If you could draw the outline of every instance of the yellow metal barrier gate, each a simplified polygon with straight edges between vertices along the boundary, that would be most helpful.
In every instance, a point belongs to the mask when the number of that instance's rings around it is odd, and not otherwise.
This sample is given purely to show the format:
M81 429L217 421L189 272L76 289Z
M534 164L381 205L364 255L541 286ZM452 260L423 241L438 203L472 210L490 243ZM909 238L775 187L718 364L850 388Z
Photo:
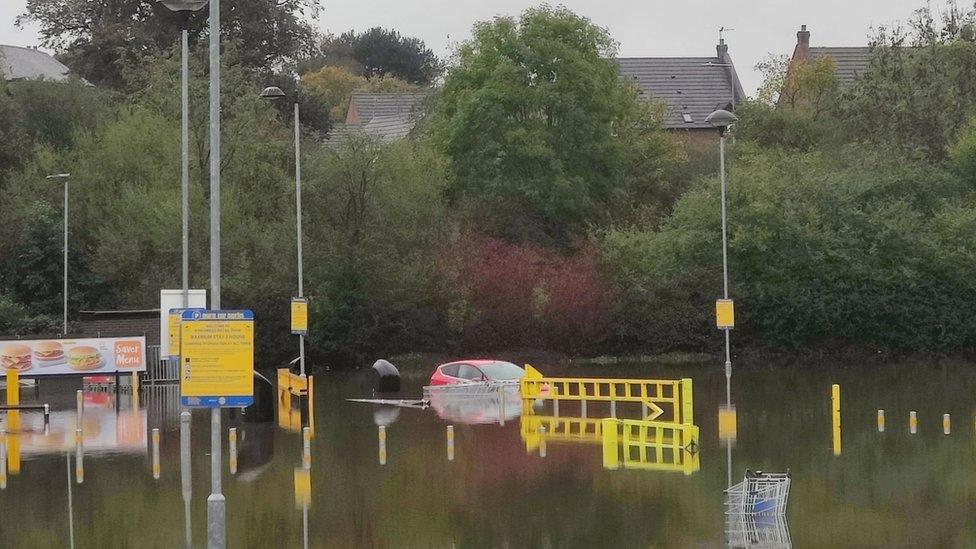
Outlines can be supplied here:
M297 432L302 430L302 419L301 398L305 396L304 400L307 406L307 419L310 433L314 435L314 376L308 376L304 378L291 372L288 368L277 369L277 405L278 426L286 430ZM292 408L292 396L299 397L299 408Z
M523 401L523 410L530 408L533 400L552 400L557 407L559 401L573 401L580 402L585 417L585 402L609 402L615 414L615 403L621 402L640 403L642 408L642 417L647 420L667 421L689 425L693 423L693 391L692 380L688 378L676 380L659 380L596 378L565 378L545 377L530 365L526 365L526 373L520 382L520 391Z

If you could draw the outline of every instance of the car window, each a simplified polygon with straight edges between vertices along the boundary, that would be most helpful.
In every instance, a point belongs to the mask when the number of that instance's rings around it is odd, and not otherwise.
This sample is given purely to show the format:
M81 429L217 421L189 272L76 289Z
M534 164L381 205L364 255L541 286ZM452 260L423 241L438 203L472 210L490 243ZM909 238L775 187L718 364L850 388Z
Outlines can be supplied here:
M457 377L468 380L482 380L484 377L481 371L474 367L470 365L466 364L461 364L458 373Z
M459 365L457 364L450 364L441 368L441 373L448 376L454 377L458 377Z
M487 363L480 364L479 367L486 377L492 380L515 380L520 379L525 375L525 371L520 367L509 362L496 361Z

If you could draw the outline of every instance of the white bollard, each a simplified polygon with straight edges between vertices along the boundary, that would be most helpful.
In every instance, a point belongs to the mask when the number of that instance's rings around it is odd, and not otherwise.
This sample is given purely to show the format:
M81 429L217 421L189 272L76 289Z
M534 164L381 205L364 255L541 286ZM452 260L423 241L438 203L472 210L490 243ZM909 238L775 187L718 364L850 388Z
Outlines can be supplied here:
M237 445L237 428L230 428L228 433L229 441L228 439L229 444L228 448L229 470L232 475L237 473L238 466Z
M917 415L916 411L910 411L909 426L910 434L917 434Z
M877 412L877 426L878 432L885 432L885 413L883 409L879 409Z
M947 413L943 415L943 422L942 420L943 427L943 431L944 435L950 435L950 414Z

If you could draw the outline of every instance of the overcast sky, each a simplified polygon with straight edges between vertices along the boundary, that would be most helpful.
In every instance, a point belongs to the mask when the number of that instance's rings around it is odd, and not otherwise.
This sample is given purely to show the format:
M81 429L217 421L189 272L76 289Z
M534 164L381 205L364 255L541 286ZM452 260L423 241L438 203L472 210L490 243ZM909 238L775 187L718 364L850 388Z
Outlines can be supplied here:
M726 34L726 40L745 90L751 95L761 81L753 66L768 53L791 54L795 42L795 34L801 24L807 24L812 34L810 43L815 46L865 45L871 27L906 21L925 0L614 0L564 0L563 4L609 30L620 45L620 56L713 56L720 26L733 29ZM539 3L526 0L358 0L340 1L322 0L323 11L316 25L324 32L340 32L351 29L362 30L375 26L395 28L405 35L419 37L439 55L447 55L453 43L468 37L472 22L500 15L517 14L525 8ZM39 41L35 28L18 29L13 21L24 9L27 0L0 0L0 44L37 45ZM932 4L940 8L943 4L937 0Z

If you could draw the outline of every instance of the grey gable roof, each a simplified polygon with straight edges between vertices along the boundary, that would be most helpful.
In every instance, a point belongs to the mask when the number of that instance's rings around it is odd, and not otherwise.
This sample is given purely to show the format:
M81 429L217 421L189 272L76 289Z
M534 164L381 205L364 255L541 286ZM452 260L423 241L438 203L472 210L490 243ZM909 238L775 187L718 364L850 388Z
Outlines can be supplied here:
M30 48L6 45L0 45L0 71L5 80L38 79L64 81L69 79L69 68L50 55L41 51Z
M351 102L355 106L360 122L365 123L376 117L405 116L413 115L420 105L428 96L428 92L369 93L365 92L354 92L351 97Z
M733 67L722 66L718 57L644 57L640 58L617 58L620 75L638 85L645 98L665 101L666 107L664 126L669 129L696 129L711 128L704 118L717 108L727 108L745 98ZM686 121L684 114L690 116L690 122Z
M870 64L871 52L870 47L809 47L808 52L809 57L812 61L822 57L832 57L836 64L835 73L841 87L849 87L856 80L866 72Z

